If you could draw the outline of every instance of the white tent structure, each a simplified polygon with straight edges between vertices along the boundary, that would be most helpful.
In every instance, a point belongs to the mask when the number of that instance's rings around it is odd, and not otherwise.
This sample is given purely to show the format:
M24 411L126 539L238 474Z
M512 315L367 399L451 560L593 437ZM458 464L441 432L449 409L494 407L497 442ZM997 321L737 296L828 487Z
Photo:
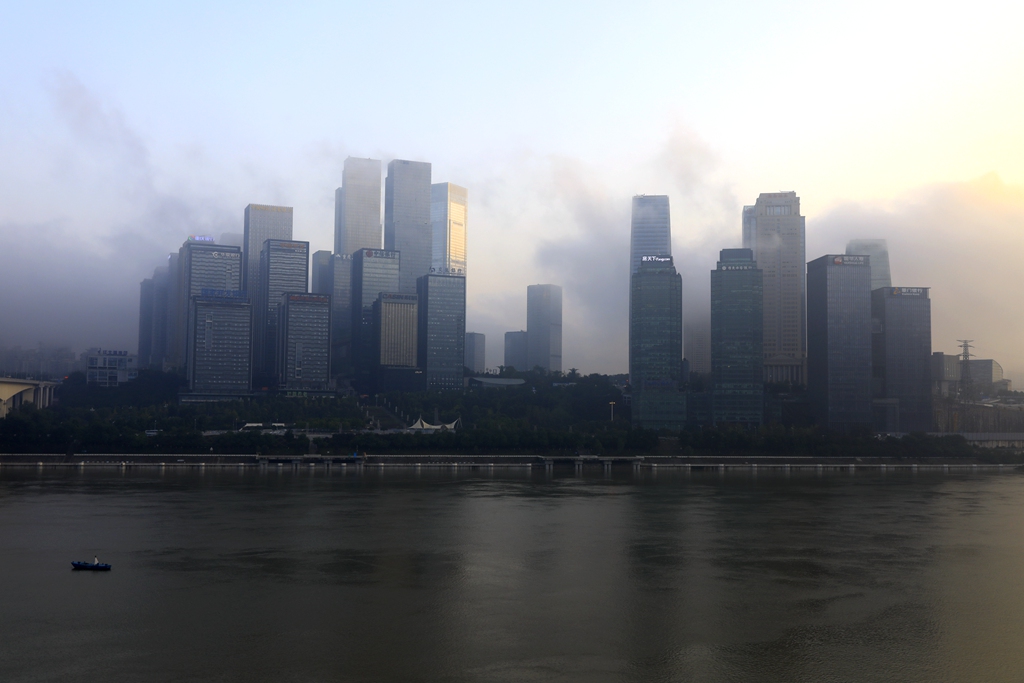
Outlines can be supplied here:
M452 431L461 426L461 418L457 419L451 423L435 425L427 423L420 417L407 429L417 431Z

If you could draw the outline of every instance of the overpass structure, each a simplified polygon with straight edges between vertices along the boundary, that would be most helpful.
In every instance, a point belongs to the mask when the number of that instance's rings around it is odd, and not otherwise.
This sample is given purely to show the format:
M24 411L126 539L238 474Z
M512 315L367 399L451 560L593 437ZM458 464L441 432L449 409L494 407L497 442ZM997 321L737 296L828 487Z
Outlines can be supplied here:
M56 382L0 377L0 419L5 418L10 411L16 409L25 403L33 403L40 408L49 407L53 401Z

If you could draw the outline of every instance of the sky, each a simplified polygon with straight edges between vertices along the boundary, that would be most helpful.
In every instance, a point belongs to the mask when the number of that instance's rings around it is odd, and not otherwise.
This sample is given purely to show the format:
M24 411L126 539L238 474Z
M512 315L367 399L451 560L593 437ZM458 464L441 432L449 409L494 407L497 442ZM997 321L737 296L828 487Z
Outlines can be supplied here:
M842 252L850 238L888 238L894 285L933 287L933 349L953 352L958 338L973 338L979 357L994 358L1024 382L1023 323L1017 302L1024 289L1019 261L1024 245L1024 42L1018 38L1024 12L1020 3L869 2L303 3L18 3L0 0L0 232L0 344L136 347L139 283L190 235L240 232L247 203L293 205L295 238L310 240L312 250L332 248L334 194L346 156L431 161L434 182L453 182L469 189L468 330L487 334L487 365L501 364L503 332L525 328L526 285L550 282L564 287L563 365L591 373L626 371L629 210L634 193L670 195L674 254L683 277L686 324L697 325L707 316L709 279L719 249L740 246L740 209L765 191L796 190L807 218L807 258Z

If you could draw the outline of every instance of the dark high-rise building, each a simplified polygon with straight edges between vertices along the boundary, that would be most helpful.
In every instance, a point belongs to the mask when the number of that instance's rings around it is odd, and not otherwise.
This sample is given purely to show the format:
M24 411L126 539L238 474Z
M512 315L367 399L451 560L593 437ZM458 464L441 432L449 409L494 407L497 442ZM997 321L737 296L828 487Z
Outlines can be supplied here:
M146 278L140 285L140 301L138 347L138 365L141 369L150 367L153 350L153 339L155 296L154 278Z
M634 426L656 429L662 428L681 429L686 423L686 396L680 390L683 379L682 334L682 288L681 277L675 270L672 257L665 255L642 255L639 270L631 275L630 300L629 358L630 380L632 392L632 418Z
M312 275L310 289L311 293L331 295L333 292L332 265L332 260L333 252L325 250L320 250L313 253L311 260Z
M486 369L485 348L485 335L481 333L466 332L465 341L465 357L464 366L474 373L484 373Z
M931 325L929 288L885 287L873 290L871 295L872 304L873 398L891 401L898 419L897 424L877 419L887 411L876 411L875 428L881 431L908 432L931 432L933 419L931 397Z
M431 164L397 159L388 163L388 173L385 183L385 226L384 237L385 249L401 252L401 271L398 292L416 294L418 278L430 272L432 257L431 191Z
M465 335L466 277L449 275L424 275L417 282L419 299L418 364L424 371L427 390L461 390L463 386L463 368Z
M331 304L329 295L300 292L286 292L281 295L278 310L279 321L277 326L278 338L276 349L277 388L290 392L328 391L330 379L330 356Z
M348 254L334 254L331 261L330 277L332 302L332 331L331 336L332 350L331 354L332 372L336 375L351 375L352 366L352 256Z
M399 287L401 257L398 252L390 250L364 249L354 252L351 264L351 321L352 355L355 374L366 382L376 363L373 358L373 304L382 292L396 292Z
M264 242L260 255L258 282L260 286L256 303L254 331L254 375L257 387L271 386L277 378L278 309L284 293L304 293L308 292L309 260L309 242L274 239L269 239Z
M509 331L505 333L504 342L504 368L513 368L519 371L525 371L530 369L527 364L527 331Z
M631 274L639 270L642 256L671 256L671 238L669 196L656 195L636 195L632 200L630 267Z
M712 385L712 422L716 424L726 423L756 425L762 423L764 402L762 340L763 342L762 274L754 260L751 249L721 249L717 270L711 271L711 363Z
M335 233L334 254L351 256L355 251L362 249L381 249L381 160L348 157L344 162L343 183L336 191L335 218Z
M830 429L844 431L856 428L869 428L872 422L872 358L871 279L870 258L864 255L826 255L807 263L808 398L818 425Z
M562 290L560 286L548 284L528 285L527 296L527 369L538 367L547 372L562 372Z
M806 336L805 219L800 213L800 201L795 192L761 193L754 206L743 207L743 247L753 250L755 261L763 273L763 346L765 382L805 384L807 345Z
M418 336L419 330L418 299L416 295L382 292L373 305L373 330L374 384L377 392L394 391L424 391L424 373L418 366Z
M292 241L293 207L288 207L251 204L246 207L244 217L244 244L242 252L242 288L253 302L258 297L259 287L259 270L260 256L264 243L269 239Z
M178 303L177 307L178 317L175 327L175 347L172 352L174 367L186 367L188 362L187 327L191 299L207 290L238 292L241 288L241 251L238 247L215 244L212 238L193 236L181 246L179 253Z
M202 294L191 299L188 329L189 361L187 368L188 385L191 392L199 394L220 395L239 395L248 393L251 389L252 371L252 315L251 304L239 290L217 292L213 295Z

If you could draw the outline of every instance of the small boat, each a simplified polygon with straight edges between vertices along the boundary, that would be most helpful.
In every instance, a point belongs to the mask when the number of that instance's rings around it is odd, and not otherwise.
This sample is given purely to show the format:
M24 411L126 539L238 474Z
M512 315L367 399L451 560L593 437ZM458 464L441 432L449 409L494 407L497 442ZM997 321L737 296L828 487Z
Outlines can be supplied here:
M102 563L82 562L72 561L72 566L73 570L108 571L112 569L110 564Z

